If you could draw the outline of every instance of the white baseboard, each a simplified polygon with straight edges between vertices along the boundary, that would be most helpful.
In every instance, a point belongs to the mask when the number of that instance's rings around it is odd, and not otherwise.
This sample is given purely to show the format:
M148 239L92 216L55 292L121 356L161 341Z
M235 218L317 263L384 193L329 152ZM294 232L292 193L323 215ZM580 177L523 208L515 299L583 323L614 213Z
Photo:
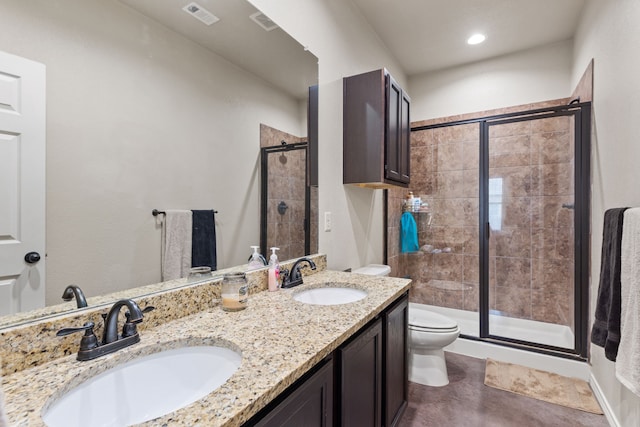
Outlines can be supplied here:
M621 427L621 425L604 394L598 382L595 377L591 373L589 380L592 389L595 397L601 407L608 422L611 427Z

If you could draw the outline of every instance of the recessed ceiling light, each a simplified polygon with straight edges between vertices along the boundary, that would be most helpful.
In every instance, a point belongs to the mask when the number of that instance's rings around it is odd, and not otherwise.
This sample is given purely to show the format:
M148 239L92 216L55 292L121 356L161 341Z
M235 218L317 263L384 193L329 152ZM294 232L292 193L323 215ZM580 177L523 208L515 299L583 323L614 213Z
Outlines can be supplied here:
M477 33L468 38L467 43L470 45L474 45L479 44L485 41L486 37L485 35L478 33Z

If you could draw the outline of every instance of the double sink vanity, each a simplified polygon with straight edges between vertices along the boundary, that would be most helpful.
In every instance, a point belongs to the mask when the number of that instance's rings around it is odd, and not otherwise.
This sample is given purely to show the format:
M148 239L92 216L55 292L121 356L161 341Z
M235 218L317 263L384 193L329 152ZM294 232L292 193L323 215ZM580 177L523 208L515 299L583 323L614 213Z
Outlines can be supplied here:
M235 426L248 425L271 426L299 425L312 426L353 425L390 426L396 423L406 404L407 367L406 352L407 295L410 280L324 270L324 255L314 257L320 267L316 272L305 269L303 285L274 292L266 291L266 270L247 273L251 293L247 309L237 312L224 312L219 305L219 281L203 282L137 299L140 307L153 304L156 309L144 315L144 321L138 325L141 342L87 362L75 360L81 336L55 337L55 329L65 321L77 321L82 318L51 320L40 328L41 348L12 349L34 360L40 351L46 359L19 366L4 345L0 354L11 362L3 365L3 383L9 420L15 426L85 426L98 425ZM175 314L176 306L189 307L184 298L207 301L179 315ZM91 320L106 310L95 309ZM1 339L11 338L3 331Z

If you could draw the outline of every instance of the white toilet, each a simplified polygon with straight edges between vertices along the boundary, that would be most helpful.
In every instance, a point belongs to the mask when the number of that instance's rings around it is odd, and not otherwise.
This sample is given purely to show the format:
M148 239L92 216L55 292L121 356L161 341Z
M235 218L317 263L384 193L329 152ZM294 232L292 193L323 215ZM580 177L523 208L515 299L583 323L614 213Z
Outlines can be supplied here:
M449 383L443 348L454 342L458 338L460 330L456 322L449 318L440 314L426 310L419 304L409 303L409 381L430 386L444 386Z
M409 318L408 322L409 334L409 381L430 386L444 386L449 383L443 348L452 343L458 338L460 330L456 322L448 317L427 310L420 304L409 303ZM375 264L371 264L352 271L355 273L384 276L388 276L390 272L390 266Z

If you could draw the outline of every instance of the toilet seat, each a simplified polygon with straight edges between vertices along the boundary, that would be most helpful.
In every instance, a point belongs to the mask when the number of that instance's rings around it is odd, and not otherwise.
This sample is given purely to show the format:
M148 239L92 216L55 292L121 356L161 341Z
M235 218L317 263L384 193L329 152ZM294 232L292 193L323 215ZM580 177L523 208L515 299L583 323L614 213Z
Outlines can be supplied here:
M409 329L420 332L443 333L453 332L459 329L456 322L445 316L425 310L409 310Z

